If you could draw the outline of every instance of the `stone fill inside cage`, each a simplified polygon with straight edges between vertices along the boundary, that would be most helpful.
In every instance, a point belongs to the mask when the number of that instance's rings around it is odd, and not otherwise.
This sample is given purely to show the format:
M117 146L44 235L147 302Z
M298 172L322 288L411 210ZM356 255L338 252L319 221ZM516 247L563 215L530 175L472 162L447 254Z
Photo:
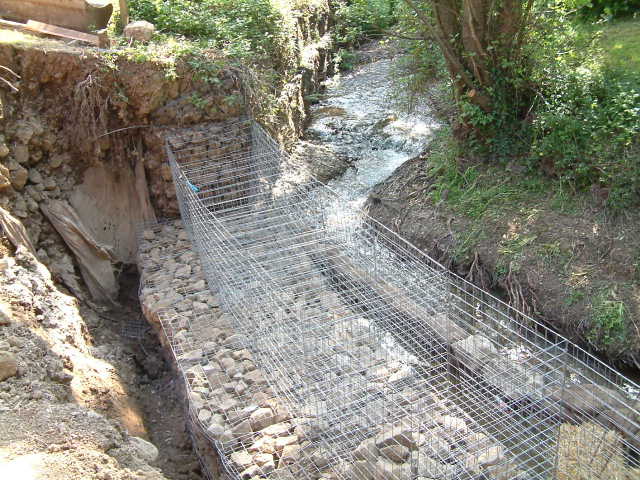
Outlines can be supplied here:
M310 177L297 175L299 169L259 125L249 120L233 124L216 124L167 139L167 150L181 211L181 220L143 226L140 237L141 299L148 316L156 317L187 385L192 415L222 462L224 476L246 479L551 479L640 478L637 386L554 332L454 274L361 211L354 209L336 217L322 207L337 198L333 190Z

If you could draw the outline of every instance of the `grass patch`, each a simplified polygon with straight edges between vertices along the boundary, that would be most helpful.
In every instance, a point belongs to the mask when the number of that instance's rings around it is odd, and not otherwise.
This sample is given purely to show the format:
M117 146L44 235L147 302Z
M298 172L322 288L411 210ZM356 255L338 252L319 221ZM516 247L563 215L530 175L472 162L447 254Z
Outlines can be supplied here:
M640 73L640 19L628 19L605 23L600 30L600 45L603 50L605 63L610 67L636 74Z
M604 349L614 344L618 344L624 341L627 333L626 324L626 319L628 315L628 310L624 301L618 299L614 286L599 291L594 298L592 304L592 310L591 327L587 337L590 342L598 349Z
M429 195L434 203L444 203L455 212L472 219L499 218L508 212L525 209L529 206L541 200L548 190L550 181L535 173L524 175L510 173L502 162L494 165L482 164L475 164L468 166L458 160L463 155L452 135L449 127L443 127L436 134L430 146L430 151L427 174L432 180L432 186Z

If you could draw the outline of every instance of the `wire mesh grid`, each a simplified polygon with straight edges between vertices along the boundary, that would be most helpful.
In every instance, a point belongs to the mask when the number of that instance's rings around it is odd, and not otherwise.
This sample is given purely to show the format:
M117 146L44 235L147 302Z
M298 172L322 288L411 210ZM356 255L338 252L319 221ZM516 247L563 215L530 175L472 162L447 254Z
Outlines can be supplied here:
M334 193L313 179L297 184L290 160L257 124L249 121L218 127L211 135L181 136L166 142L186 234L177 223L143 227L141 235L141 298L150 316L158 318L188 385L196 419L220 455L225 468L235 478L322 478L351 479L484 478L507 479L590 478L639 478L638 402L631 394L636 386L554 332L451 273L398 236L357 210L338 218L326 216L321 203Z

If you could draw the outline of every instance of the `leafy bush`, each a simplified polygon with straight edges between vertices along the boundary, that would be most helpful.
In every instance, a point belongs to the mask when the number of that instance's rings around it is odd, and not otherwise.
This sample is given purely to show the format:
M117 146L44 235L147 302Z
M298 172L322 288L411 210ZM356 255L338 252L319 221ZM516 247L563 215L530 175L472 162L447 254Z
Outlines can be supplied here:
M620 17L629 15L640 11L640 0L565 0L564 3L567 7L578 10L582 14L586 16L595 17L607 16L608 17Z
M356 45L365 38L382 33L386 29L393 25L396 21L396 0L338 0L335 12L336 16L336 38L339 44L346 46L351 46Z
M604 193L609 206L615 209L623 209L640 201L640 82L633 72L610 67L607 61L608 55L601 51L598 30L577 23L561 11L557 11L546 21L546 29L541 29L535 44L539 48L533 83L537 94L530 120L530 155L532 166L556 177L565 185L574 190L583 190L595 186Z
M278 31L279 16L273 9L269 0L131 0L130 5L131 14L134 18L143 19L154 23L160 31L208 41L209 45L239 56L254 54L264 55L272 53L274 49L274 41Z
M546 97L539 107L533 124L534 136L532 152L541 161L552 163L552 168L561 180L578 189L595 184L620 187L628 182L637 183L640 178L637 151L640 132L640 88L619 78L615 73L606 70L602 72L580 71L567 72L545 87Z

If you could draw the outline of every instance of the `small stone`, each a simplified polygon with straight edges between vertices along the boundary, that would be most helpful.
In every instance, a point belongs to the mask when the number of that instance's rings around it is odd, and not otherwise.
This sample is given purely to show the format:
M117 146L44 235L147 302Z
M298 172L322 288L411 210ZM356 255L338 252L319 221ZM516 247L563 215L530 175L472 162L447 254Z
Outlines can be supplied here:
M274 459L273 455L272 454L262 453L257 453L253 458L254 462L261 467L268 463L273 463Z
M231 410L236 407L238 402L234 399L232 398L226 398L218 407L221 412L225 413Z
M68 154L55 154L51 156L49 160L49 164L50 168L55 169L59 168L63 163L71 161L70 160L70 158Z
M0 351L0 381L3 381L13 376L17 375L17 362L15 357L12 353L5 351Z
M238 469L242 470L246 468L253 463L253 456L245 451L239 451L231 454L230 456L231 462L235 464L238 468Z
M4 141L0 142L0 158L5 158L10 152L9 148L8 147Z
M248 420L244 420L234 427L233 426L232 431L233 433L236 438L247 434L252 433L252 430L250 422Z
M136 21L128 24L124 29L123 35L126 39L141 42L146 42L150 41L155 31L155 27L152 23L145 21Z
M176 270L175 275L176 278L182 279L186 279L190 277L191 273L191 266L189 265L184 265ZM197 310L195 304L198 302L194 302L194 310Z
M11 312L9 308L6 304L2 303L0 303L0 326L10 325L11 323Z
M0 191L5 190L11 187L12 185L10 180L7 176L0 172Z
M211 418L212 414L210 410L203 408L198 413L198 418L200 422L204 424L208 423Z
M29 173L27 169L21 166L18 167L18 168L12 171L11 176L11 182L13 186L16 190L22 190L27 182Z
M138 453L138 456L144 460L149 463L153 462L158 458L159 454L157 447L150 442L139 437L134 436L129 438L129 442Z
M245 381L250 385L256 384L257 385L262 385L267 383L264 377L260 371L256 369L247 373L245 376Z
M267 453L272 455L276 453L275 440L268 436L264 436L254 442L248 449L249 452L260 452Z
M172 174L170 166L166 163L163 163L160 168L160 172L163 179L168 182L172 180Z
M39 171L35 170L36 169L31 169L28 176L29 180L33 183L38 184L43 182L43 178Z
M284 468L286 465L290 465L295 463L299 460L301 447L298 445L287 445L283 450L280 459L279 468Z
M491 442L490 438L486 435L482 433L478 433L474 432L466 436L464 440L465 442L467 451L472 452L476 452L480 450L484 449L490 446Z
M471 471L478 472L486 467L498 464L504 457L504 449L501 445L496 445L477 452L473 455L468 456L465 462L465 467Z
M224 357L226 358L223 358L219 361L220 365L227 373L230 377L229 371L236 368L236 366L235 362L232 358L228 357Z
M57 184L54 178L49 177L45 179L43 184L46 191L52 191L56 189L57 185Z
M248 468L241 472L240 477L243 480L254 480L254 476L256 480L260 478L261 468L256 465L252 465L248 467Z
M468 428L465 420L461 418L448 415L441 415L436 417L436 421L443 429L450 433L462 435L466 435L468 432Z
M465 339L452 343L452 350L460 363L471 370L476 371L480 370L485 363L486 363L498 353L497 349L489 339L479 334L469 336Z
M234 389L235 393L239 396L243 395L246 391L247 390L247 386L243 381L239 381L236 385Z
M21 164L26 164L29 160L29 150L27 146L23 144L17 144L14 148L14 156L17 162Z
M263 434L268 435L274 437L279 437L288 435L291 425L287 423L277 423L265 428L262 432Z
M251 414L250 418L251 424L254 430L258 431L276 423L276 416L273 411L269 408L259 408Z
M375 437L370 437L359 444L357 448L353 451L353 458L356 460L360 460L375 461L379 453L379 451L376 445L376 441Z
M286 436L280 437L275 439L275 448L277 452L281 452L284 448L284 447L298 443L298 437L295 435L288 435Z

